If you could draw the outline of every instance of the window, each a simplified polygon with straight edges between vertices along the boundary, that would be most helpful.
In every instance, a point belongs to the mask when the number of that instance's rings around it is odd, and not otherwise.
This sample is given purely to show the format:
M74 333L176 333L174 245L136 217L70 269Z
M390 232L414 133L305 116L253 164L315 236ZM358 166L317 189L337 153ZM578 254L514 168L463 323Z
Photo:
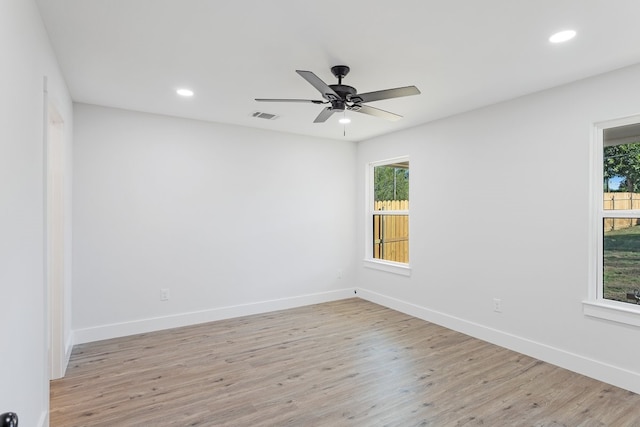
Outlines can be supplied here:
M409 161L407 157L402 157L369 164L368 173L367 223L366 266L403 274L409 274Z
M640 326L640 116L597 125L594 140L593 193L594 206L593 237L595 259L593 263L596 268L593 274L589 301L585 302L585 314Z

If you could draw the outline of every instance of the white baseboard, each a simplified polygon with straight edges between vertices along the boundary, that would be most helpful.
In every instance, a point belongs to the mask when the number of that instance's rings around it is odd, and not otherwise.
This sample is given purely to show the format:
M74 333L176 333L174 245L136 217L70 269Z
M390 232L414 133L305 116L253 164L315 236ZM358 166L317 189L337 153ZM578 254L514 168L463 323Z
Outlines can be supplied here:
M37 427L49 427L49 411L43 411L38 422Z
M74 343L74 334L72 330L67 341L65 345L65 350L64 354L63 367L62 375L64 378L64 376L66 372L72 352Z
M640 374L623 369L576 354L494 329L440 312L364 289L357 289L357 296L361 298L398 311L497 345L529 356L618 387L640 394Z
M353 288L345 289L267 301L216 308L194 312L182 313L166 316L113 324L103 325L73 331L73 343L78 344L167 329L256 314L298 307L355 297Z

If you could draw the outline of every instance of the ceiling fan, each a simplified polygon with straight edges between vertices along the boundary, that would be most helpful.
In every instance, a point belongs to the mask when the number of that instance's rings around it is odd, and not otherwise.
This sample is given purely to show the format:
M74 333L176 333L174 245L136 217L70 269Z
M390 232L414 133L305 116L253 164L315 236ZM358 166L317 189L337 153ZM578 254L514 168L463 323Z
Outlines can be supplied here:
M342 79L349 73L350 67L343 65L339 65L331 67L331 72L338 80L338 84L328 85L311 71L296 70L296 72L319 91L324 99L320 100L296 99L273 99L257 98L256 101L265 102L291 102L321 104L332 104L320 112L313 123L321 123L326 121L333 113L348 110L370 115L392 121L396 121L402 118L400 115L362 104L370 102L419 94L421 93L416 86L409 86L364 93L359 94L354 87L342 84Z

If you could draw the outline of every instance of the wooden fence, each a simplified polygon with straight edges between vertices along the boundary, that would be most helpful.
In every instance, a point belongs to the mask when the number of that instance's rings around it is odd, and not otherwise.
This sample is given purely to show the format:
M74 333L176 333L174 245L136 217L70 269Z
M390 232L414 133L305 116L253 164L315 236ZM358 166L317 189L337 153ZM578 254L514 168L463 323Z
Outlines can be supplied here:
M405 263L409 263L409 241L408 237L409 221L408 215L386 215L385 211L409 210L409 201L374 201L373 231L374 237L373 258ZM606 192L603 198L603 209L608 210L640 210L640 193L618 192ZM640 218L604 218L604 231L618 230L640 225Z
M385 214L385 211L400 211L409 209L409 201L404 200L400 201L378 201L374 202L373 228L374 238L373 258L404 263L409 263L409 238L408 240L409 219L408 215L393 215Z
M603 198L603 210L629 210L636 209L640 210L640 193L620 192L605 192ZM604 218L604 231L612 231L632 227L640 224L640 220L636 218Z

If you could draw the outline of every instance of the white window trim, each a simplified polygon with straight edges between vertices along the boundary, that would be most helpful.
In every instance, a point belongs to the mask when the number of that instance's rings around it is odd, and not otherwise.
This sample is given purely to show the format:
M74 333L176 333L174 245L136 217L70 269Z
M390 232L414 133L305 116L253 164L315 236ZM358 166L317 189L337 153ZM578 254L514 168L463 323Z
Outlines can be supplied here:
M584 315L629 325L640 327L640 305L621 302L604 299L602 278L603 272L603 217L620 217L637 216L639 211L631 210L604 210L602 201L603 163L604 129L640 123L640 114L623 118L595 123L591 139L590 198L589 202L590 206L589 258L590 262L588 298L583 303L583 311Z
M387 272L405 276L411 276L411 267L407 264L390 261L376 259L374 258L365 258L363 261L363 265L368 268Z
M411 271L410 263L401 263L373 258L373 216L375 212L373 208L374 204L374 185L373 180L375 167L394 163L411 162L408 155L368 163L366 168L365 191L365 210L366 214L365 225L365 257L363 261L364 267L368 268L405 276L411 276ZM403 210L401 211L385 211L384 215L409 215L409 262L411 259L411 221L409 210ZM411 183L409 185L409 193L412 194Z

